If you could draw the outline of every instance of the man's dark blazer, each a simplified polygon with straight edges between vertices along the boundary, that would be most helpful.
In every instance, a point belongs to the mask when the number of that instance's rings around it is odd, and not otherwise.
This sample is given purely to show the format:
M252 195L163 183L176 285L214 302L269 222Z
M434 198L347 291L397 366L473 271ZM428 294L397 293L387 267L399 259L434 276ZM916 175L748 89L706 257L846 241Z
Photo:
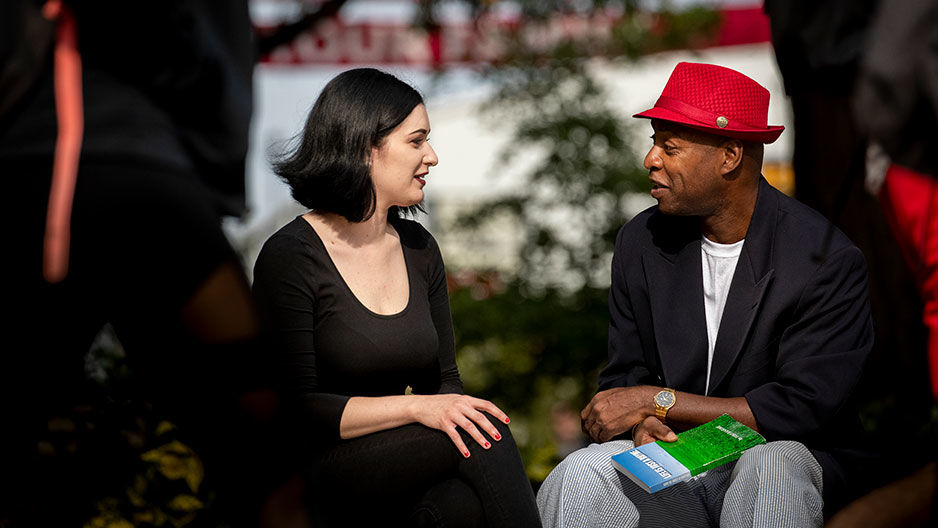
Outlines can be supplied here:
M865 262L860 251L816 211L782 194L761 178L755 209L729 290L714 351L708 396L746 397L762 434L769 440L799 440L811 449L824 471L824 494L841 491L859 421L849 400L873 343ZM610 297L609 362L600 375L599 390L636 385L662 386L704 395L708 347L702 280L700 219L667 215L652 206L620 229L613 258Z

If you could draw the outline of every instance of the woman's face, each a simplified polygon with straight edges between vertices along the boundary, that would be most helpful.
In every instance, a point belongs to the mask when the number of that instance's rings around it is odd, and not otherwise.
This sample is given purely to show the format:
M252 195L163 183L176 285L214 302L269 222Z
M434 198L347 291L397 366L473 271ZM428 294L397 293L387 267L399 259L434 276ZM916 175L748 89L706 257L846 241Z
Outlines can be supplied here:
M423 188L430 167L439 163L436 154L427 140L430 129L429 121L425 107L421 104L415 107L408 117L393 130L378 147L373 148L371 154L371 175L376 194L376 208L386 209L392 206L406 207L420 203L424 197Z

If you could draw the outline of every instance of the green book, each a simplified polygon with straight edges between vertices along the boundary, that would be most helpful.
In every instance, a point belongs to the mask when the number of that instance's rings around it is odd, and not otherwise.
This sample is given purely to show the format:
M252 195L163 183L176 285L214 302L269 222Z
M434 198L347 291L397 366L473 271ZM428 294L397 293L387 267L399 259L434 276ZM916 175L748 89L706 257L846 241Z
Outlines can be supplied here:
M767 441L760 434L735 420L725 413L716 419L678 434L675 442L658 441L640 446L612 456L614 467L634 481L641 487L652 493L739 458L745 450Z

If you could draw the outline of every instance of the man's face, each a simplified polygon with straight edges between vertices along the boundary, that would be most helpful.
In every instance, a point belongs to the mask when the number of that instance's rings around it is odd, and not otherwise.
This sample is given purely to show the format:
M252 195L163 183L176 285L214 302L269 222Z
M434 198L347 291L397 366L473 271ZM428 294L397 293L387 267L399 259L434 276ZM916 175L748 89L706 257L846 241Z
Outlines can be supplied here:
M709 216L715 215L723 208L726 198L726 182L720 170L723 163L722 138L659 120L651 120L655 132L652 146L644 159L644 167L649 170L649 178L653 186L651 194L658 202L660 211L667 214L680 215Z

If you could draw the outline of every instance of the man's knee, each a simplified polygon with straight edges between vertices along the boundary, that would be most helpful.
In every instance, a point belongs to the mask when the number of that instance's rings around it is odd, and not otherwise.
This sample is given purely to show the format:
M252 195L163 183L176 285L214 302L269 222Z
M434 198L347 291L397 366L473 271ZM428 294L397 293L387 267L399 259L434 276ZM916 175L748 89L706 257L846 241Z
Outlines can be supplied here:
M733 469L730 485L725 495L721 513L721 526L821 526L823 521L822 470L814 456L803 444L792 441L775 441L752 448L744 453Z
M799 442L791 441L774 441L748 449L738 461L734 470L734 476L753 472L760 475L775 474L793 477L802 476L808 478L819 490L821 485L821 467L808 448Z
M744 452L737 465L750 466L757 468L771 468L790 465L799 466L803 465L809 461L814 461L813 455L803 444L793 441L775 441L756 446Z
M552 471L539 490L537 500L544 527L563 526L636 526L639 513L622 488L617 472L613 469L610 457L632 447L632 442L615 441L602 444L594 444L571 453Z
M610 450L608 444L592 444L589 446L575 451L567 456L550 474L555 478L561 478L565 480L571 480L579 484L595 479L608 480L610 476L611 463L610 459L611 455L626 449L625 447Z

